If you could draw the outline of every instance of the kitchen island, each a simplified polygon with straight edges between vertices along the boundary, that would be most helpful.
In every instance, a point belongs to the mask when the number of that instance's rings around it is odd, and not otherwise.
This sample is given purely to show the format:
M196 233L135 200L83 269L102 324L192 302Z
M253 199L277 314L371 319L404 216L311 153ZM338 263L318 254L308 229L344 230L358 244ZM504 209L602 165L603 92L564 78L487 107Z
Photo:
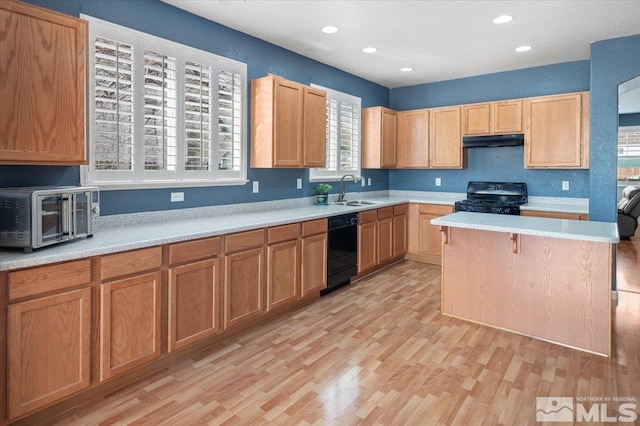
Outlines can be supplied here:
M460 318L605 356L611 356L611 281L614 244L619 241L616 224L612 223L460 212L432 220L432 224L442 227L442 296L441 310L443 314Z

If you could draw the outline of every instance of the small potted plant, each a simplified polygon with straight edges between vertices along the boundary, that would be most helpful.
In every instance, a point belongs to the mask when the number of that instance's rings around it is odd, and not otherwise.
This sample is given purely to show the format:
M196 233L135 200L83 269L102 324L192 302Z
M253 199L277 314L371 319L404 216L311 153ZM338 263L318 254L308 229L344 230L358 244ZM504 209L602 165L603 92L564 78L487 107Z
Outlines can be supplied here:
M316 204L321 205L328 205L328 195L332 188L332 186L328 184L318 184L313 187L311 191L311 195L316 197Z

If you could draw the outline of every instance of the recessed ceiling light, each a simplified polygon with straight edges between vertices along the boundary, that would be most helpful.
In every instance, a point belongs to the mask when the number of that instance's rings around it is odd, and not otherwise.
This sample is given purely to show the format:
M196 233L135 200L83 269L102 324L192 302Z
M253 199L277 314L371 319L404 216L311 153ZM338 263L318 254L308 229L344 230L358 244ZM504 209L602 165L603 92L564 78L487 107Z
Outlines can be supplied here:
M366 47L361 50L365 53L373 53L377 52L378 49L374 47L370 46L372 47Z
M412 67L404 67L399 70L402 72L410 72L414 70L414 68Z
M507 15L502 15L495 18L494 18L492 22L496 24L500 24L507 23L513 20L513 16Z
M326 26L322 28L322 32L329 34L332 34L338 32L339 30L337 27L333 26Z
M527 45L523 45L516 48L515 49L516 52L526 52L532 49L532 46Z

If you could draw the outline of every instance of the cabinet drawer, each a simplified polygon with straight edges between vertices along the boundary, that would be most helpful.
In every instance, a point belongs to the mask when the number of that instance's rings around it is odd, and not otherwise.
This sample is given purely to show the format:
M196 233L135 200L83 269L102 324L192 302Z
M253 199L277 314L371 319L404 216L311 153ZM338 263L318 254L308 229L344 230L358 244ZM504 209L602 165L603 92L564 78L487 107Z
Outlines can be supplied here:
M91 261L87 259L48 266L27 269L8 273L9 296L9 301L13 300L47 293L90 284L92 279L91 268Z
M303 237L327 232L328 227L326 219L321 219L317 220L309 221L302 223L302 235Z
M300 223L296 223L292 224L268 228L267 232L268 236L268 244L291 240L298 238L300 235Z
M419 204L419 212L422 213L442 215L453 213L454 209L453 206L446 205L428 204Z
M393 207L385 207L383 208L379 208L377 211L377 217L378 219L382 219L389 218L393 216Z
M101 278L103 281L118 277L136 273L160 268L162 263L162 250L160 246L150 248L120 253L111 255L103 256L101 263Z
M264 245L265 241L265 234L263 229L257 230L233 234L226 236L226 250L228 253Z
M169 248L169 263L172 265L214 257L220 254L221 248L221 237L215 237L213 238L201 239L199 240L173 244Z
M405 214L409 213L408 212L408 204L403 204L399 205L393 206L393 215L395 216Z
M359 223L364 223L371 222L377 220L377 210L373 210L363 211L359 212Z

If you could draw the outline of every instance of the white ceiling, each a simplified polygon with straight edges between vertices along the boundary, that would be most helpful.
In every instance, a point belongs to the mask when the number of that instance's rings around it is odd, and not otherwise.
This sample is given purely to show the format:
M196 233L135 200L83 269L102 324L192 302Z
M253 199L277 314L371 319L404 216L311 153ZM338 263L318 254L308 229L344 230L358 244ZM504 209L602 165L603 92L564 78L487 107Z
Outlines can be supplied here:
M640 0L561 0L511 1L427 0L421 1L357 0L161 0L167 3L376 83L393 88L590 58L590 42L640 33ZM493 24L491 19L504 14L515 16L512 22L500 25ZM324 34L320 29L331 24L341 29L336 34ZM516 53L515 47L526 44L534 47L530 52ZM364 54L361 49L368 46L378 47L378 53ZM414 71L406 73L398 71L403 67L413 67Z

